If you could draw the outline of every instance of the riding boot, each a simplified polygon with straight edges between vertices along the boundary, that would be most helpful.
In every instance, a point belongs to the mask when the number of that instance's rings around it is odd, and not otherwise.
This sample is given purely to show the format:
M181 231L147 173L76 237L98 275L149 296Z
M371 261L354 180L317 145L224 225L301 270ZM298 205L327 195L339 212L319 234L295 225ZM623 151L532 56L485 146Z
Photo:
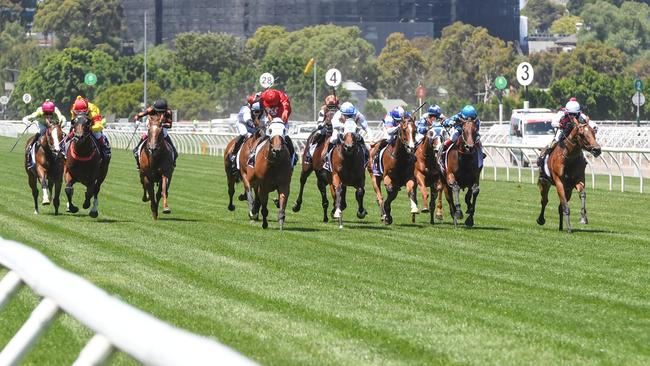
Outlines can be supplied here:
M545 159L548 154L550 154L554 148L557 144L558 143L554 140L540 152L540 156L538 157L537 164L541 168L544 164Z
M295 153L295 148L290 137L288 136L289 135L285 136L285 141L287 145L292 161L292 166L295 166L297 162L297 157Z
M242 145L244 141L246 136L244 135L240 135L238 140L236 142L231 153L230 153L228 157L228 161L230 162L230 168L232 173L236 173L238 171L236 161L237 154Z
M140 150L142 145L146 140L146 136L147 135L143 136L139 142L137 143L132 152L136 162L137 170L140 170L139 153Z
M37 132L34 136L34 138L28 150L28 164L27 169L31 169L35 167L35 158L34 160L35 153L39 146L40 132Z
M173 165L176 166L176 161L178 157L178 153L176 148L171 139L169 135L168 134L165 138L165 141L167 141L171 147L173 152Z

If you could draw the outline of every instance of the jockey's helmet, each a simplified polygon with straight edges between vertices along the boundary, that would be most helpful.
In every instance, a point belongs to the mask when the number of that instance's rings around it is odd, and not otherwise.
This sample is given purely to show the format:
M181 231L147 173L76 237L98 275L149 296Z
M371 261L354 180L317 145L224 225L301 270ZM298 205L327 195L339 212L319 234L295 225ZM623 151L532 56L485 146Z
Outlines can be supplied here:
M159 99L155 101L153 105L153 108L155 112L164 112L166 111L168 107L167 102L165 99Z
M79 112L88 112L88 103L83 97L79 96L78 96L75 101L73 105L73 111L78 113Z
M337 97L333 95L328 95L325 99L325 103L328 108L332 107L334 108L338 107L339 101Z
M465 105L461 111L461 116L465 119L476 119L477 117L477 112L475 108L471 105Z
M44 113L49 114L50 114L54 113L55 109L55 104L48 99L42 104L41 108Z
M570 114L578 114L581 112L581 108L579 103L577 101L573 101L571 100L566 104L565 109L566 107L566 112Z
M346 102L342 104L340 109L342 114L345 116L349 117L353 117L356 113L356 109L353 104L349 102Z
M390 112L390 116L396 121L401 121L403 116L405 112L402 106L397 106Z
M437 105L431 105L430 107L429 105L428 112L429 114L435 116L437 119L442 113L441 108Z
M278 91L272 90L268 90L262 94L262 103L265 109L266 108L273 107L277 107L280 103L280 96Z

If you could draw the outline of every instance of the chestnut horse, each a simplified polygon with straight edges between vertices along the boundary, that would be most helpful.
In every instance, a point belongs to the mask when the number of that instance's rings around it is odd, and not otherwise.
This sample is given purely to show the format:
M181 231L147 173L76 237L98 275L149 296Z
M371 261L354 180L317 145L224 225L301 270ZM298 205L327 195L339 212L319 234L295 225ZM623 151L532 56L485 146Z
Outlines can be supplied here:
M482 168L478 166L478 157L479 151L476 145L476 140L478 136L478 129L475 121L471 119L461 120L462 132L455 143L450 147L446 153L442 155L442 159L446 158L445 170L443 173L446 179L446 183L444 188L447 201L450 207L450 213L454 220L454 225L458 226L458 220L462 219L463 213L461 209L460 194L460 189L468 189L465 198L465 202L468 208L466 212L468 216L465 222L465 226L472 227L474 224L474 215L477 197L480 190L479 185L480 175Z
M171 182L174 169L173 158L173 151L164 138L162 123L162 116L158 115L150 115L148 119L148 130L146 143L142 144L139 152L140 180L143 187L142 202L150 201L151 212L154 220L158 219L158 210L161 196L163 201L163 213L166 214L172 213L168 205L168 193ZM159 188L155 191L156 183Z
M551 185L555 185L560 201L558 208L559 220L559 230L563 231L563 217L566 222L567 232L571 233L570 212L568 203L575 187L578 191L581 199L581 223L587 224L586 206L585 177L586 161L583 154L583 150L589 151L597 158L602 151L596 140L593 128L586 122L579 122L574 118L569 127L570 131L567 137L561 141L549 155L547 159L548 173L542 172L546 167L540 167L540 176L538 182L541 198L541 211L537 220L538 225L545 225L544 211L548 201L548 193Z
M436 158L438 149L442 141L441 135L437 134L435 127L429 129L419 145L416 147L415 154L416 160L414 170L414 176L423 198L423 204L422 213L430 212L430 223L434 225L434 210L435 212L435 219L442 220L442 193L444 182L442 172ZM426 187L430 187L431 196L429 202L429 194ZM412 215L412 221L415 222L415 212Z
M365 151L366 147L357 131L357 125L354 120L349 119L344 123L343 137L343 141L333 148L331 159L332 171L332 186L335 192L335 210L333 217L338 220L340 229L343 227L342 212L344 208L342 204L343 196L343 192L346 186L351 186L356 188L355 196L358 203L357 218L362 219L368 214L363 205L363 200L365 193L365 173L364 168L367 162L365 160Z
M331 134L331 120L336 111L332 110L326 110L324 121L325 127L321 130L316 130L308 137L306 145L302 155L302 167L300 178L300 186L298 196L292 208L293 212L299 212L303 201L303 193L306 182L312 171L315 172L317 180L317 186L321 195L323 214L323 222L328 222L329 220L327 211L329 206L326 189L327 185L331 183L331 173L324 168L325 158L325 154ZM315 148L313 152L311 162L307 162L308 149L317 137L320 141ZM332 188L332 194L334 198L334 192ZM343 201L345 206L345 199Z
M75 214L79 209L73 203L74 183L79 182L86 186L85 200L82 207L86 209L90 207L90 199L93 198L93 205L89 213L92 218L98 217L98 195L102 184L106 177L110 161L110 157L102 158L97 144L95 140L91 135L91 121L85 113L79 113L73 122L73 136L69 144L64 171L64 178L66 182L66 186L65 190L68 201L68 211Z
M38 145L33 148L38 149L33 153L35 166L31 169L27 169L30 151L29 146L33 143L34 136L27 141L25 155L25 165L28 178L28 182L31 189L34 202L35 214L39 213L38 202L39 191L37 187L37 181L40 182L43 194L42 205L49 205L50 201L49 197L54 187L52 204L53 203L55 214L57 216L60 202L60 196L65 159L62 146L63 140L63 133L59 123L53 123L50 119L46 117L46 122L47 128L46 133L39 138Z
M230 211L235 211L235 206L233 203L233 198L235 191L235 184L240 181L243 183L244 191L239 197L239 201L243 201L247 200L247 193L250 189L250 184L247 175L247 164L249 157L250 150L255 146L256 141L260 136L260 118L253 116L253 122L256 129L252 136L246 138L240 147L237 159L238 161L239 169L236 173L231 170L231 165L228 158L234 148L239 136L234 137L227 145L224 151L224 166L227 179L229 200L228 209Z
M249 207L249 218L254 219L261 207L263 221L262 226L265 230L268 226L268 210L267 205L270 192L277 190L279 195L279 205L278 218L280 231L284 228L285 216L285 211L289 194L292 174L292 163L290 154L284 138L285 126L281 119L275 118L269 126L269 138L264 138L257 145L257 151L253 167L247 165L247 176L249 180L251 189L247 192ZM253 198L252 191L256 197Z
M406 116L400 124L397 136L394 143L386 147L383 156L379 159L383 167L383 171L381 176L373 176L372 165L375 154L382 153L379 150L379 144L374 144L370 151L370 157L367 168L371 178L372 185L377 197L377 202L380 208L382 221L386 224L390 224L394 221L391 215L391 205L401 187L406 185L411 203L411 213L419 212L415 201L415 193L414 189L415 183L413 175L414 169L415 133L416 129L413 119ZM380 184L382 179L387 192L387 196L385 200L382 195Z

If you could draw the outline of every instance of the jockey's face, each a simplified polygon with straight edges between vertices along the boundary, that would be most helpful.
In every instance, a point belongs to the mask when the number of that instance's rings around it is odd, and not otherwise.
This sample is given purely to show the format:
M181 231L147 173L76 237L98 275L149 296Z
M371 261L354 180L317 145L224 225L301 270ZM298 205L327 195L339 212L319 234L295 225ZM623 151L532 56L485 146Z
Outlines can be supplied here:
M330 111L336 111L338 108L338 106L336 105L327 105L327 109Z

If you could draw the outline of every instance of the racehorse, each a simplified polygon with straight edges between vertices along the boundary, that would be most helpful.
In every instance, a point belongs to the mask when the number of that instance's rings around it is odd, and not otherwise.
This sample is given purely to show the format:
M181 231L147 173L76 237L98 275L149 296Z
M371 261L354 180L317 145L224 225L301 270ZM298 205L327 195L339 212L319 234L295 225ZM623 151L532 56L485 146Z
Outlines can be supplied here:
M34 148L37 149L33 154L34 158L34 166L31 170L27 168L30 157L30 151L29 146L33 143L34 136L27 141L25 155L25 165L28 178L28 182L31 189L34 202L35 214L39 213L38 202L38 198L39 192L37 186L37 181L40 183L43 193L42 205L49 205L50 201L49 196L54 188L52 203L57 216L60 202L60 196L65 159L61 145L63 141L63 133L59 123L53 123L50 118L46 117L46 123L47 129L44 135L40 136L38 143Z
M299 212L303 201L303 193L306 182L312 171L316 173L317 181L317 186L321 195L323 214L323 222L328 222L329 220L327 211L329 206L326 189L327 185L331 183L331 173L324 168L325 158L325 152L327 151L328 141L332 133L331 130L332 126L331 121L336 111L332 110L327 110L325 114L324 121L325 127L321 130L314 131L307 139L306 147L303 152L300 180L300 187L298 196L292 208L293 212ZM312 158L311 162L307 162L308 149L317 138L319 140L312 154ZM333 198L335 195L333 189L331 189ZM342 203L345 207L345 198Z
M434 210L435 212L435 219L442 220L443 213L442 210L442 192L444 184L444 179L439 165L436 158L438 148L442 142L442 137L436 133L435 128L430 128L420 143L416 148L415 153L416 160L414 170L414 176L417 183L417 187L421 192L423 200L423 204L422 213L430 212L430 223L434 225ZM430 187L431 195L431 199L429 202L429 193L426 188ZM412 213L412 221L415 222L415 213Z
M586 122L580 122L574 118L568 127L570 131L567 137L561 141L549 155L547 159L548 173L541 172L546 167L540 167L540 176L538 180L538 185L541 196L541 211L537 220L538 225L545 225L544 211L548 201L548 194L551 184L555 185L560 201L558 208L559 220L559 230L563 231L563 217L566 222L567 232L571 233L570 212L568 203L575 187L578 191L581 199L581 224L588 224L586 212L585 174L586 160L583 154L583 150L589 151L597 158L602 151L596 140L593 128Z
M383 152L378 150L378 144L373 145L370 152L370 157L367 168L371 178L372 185L377 197L377 202L380 208L382 221L386 224L390 224L394 221L391 215L391 203L395 199L400 188L406 185L411 205L411 213L415 213L419 211L415 202L415 193L414 189L415 183L413 175L414 170L415 132L415 124L412 118L405 116L401 123L394 143L384 148L383 156L380 157L380 163L383 168L380 176L373 176L372 163L375 154L380 154ZM387 192L387 198L384 200L380 186L382 179Z
M366 147L357 132L357 125L354 120L349 119L344 123L343 141L333 148L331 159L332 175L332 186L335 192L335 211L333 217L338 220L340 229L343 227L342 214L343 209L342 204L344 186L351 186L356 188L355 196L358 203L357 218L362 219L368 214L363 205L363 200L365 193L365 176L364 167L367 162L365 160L365 151Z
M285 211L290 190L292 171L292 160L284 137L285 126L281 119L275 118L269 126L269 137L258 142L253 167L247 165L247 175L250 185L250 189L247 193L249 206L249 218L255 219L260 208L263 220L262 226L265 230L268 226L267 218L268 214L267 204L270 192L277 190L279 195L279 205L278 218L280 231L284 228L285 216Z
M98 215L98 196L102 183L106 177L110 161L110 156L103 159L101 155L95 139L91 136L90 125L91 121L85 113L79 113L73 122L73 136L69 144L64 171L64 177L66 184L65 190L68 201L68 211L75 214L79 209L73 203L74 183L79 182L86 186L85 200L82 207L86 209L90 207L90 200L93 196L93 206L88 214L95 219Z
M149 115L148 126L147 141L141 147L139 153L140 178L143 188L142 202L150 201L151 212L154 220L158 219L158 209L161 196L163 200L163 213L166 214L172 213L168 205L168 193L171 182L174 169L173 162L174 158L172 149L165 140L162 125L162 115ZM159 188L155 191L156 183Z
M474 224L474 215L477 197L480 190L479 185L480 173L483 168L478 166L478 158L479 151L476 145L476 139L478 135L478 129L474 120L470 119L461 119L462 132L457 140L441 157L444 161L446 155L446 161L444 174L446 181L444 188L446 198L450 207L450 213L454 220L454 224L457 228L458 222L463 216L459 195L461 189L468 189L464 199L467 206L467 218L465 221L465 226L472 227Z
M239 170L235 172L231 170L231 164L228 158L232 152L237 141L241 137L238 136L232 139L227 145L224 151L224 166L227 178L229 201L228 210L233 211L235 210L235 206L233 203L233 198L235 191L235 184L240 181L243 183L244 191L239 197L239 201L243 201L247 200L247 192L251 189L247 175L247 162L249 158L249 153L255 144L260 135L260 121L258 117L253 117L253 122L256 130L252 136L246 138L240 147L237 158L239 166Z

